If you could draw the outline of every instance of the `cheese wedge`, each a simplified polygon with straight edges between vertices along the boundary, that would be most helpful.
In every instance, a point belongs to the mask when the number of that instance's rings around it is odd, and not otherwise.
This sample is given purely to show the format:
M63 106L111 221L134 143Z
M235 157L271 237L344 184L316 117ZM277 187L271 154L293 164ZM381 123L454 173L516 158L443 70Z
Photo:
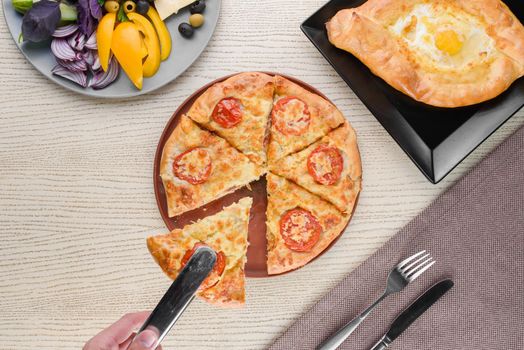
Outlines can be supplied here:
M197 0L154 0L155 7L161 19L164 20L173 14L176 14L181 9L191 4Z

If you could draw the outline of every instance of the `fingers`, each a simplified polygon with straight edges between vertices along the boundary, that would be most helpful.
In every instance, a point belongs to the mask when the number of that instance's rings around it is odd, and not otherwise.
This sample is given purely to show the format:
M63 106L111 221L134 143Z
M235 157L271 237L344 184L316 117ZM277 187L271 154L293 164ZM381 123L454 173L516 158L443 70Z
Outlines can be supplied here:
M157 343L158 337L158 333L151 329L147 329L138 334L135 338L128 349L129 350L152 350L153 346Z
M133 339L136 335L136 333L133 333L129 338L119 345L119 350L128 350L128 348L131 343Z
M104 333L112 336L116 343L119 344L123 343L127 338L145 322L150 313L149 311L142 311L144 312L129 313L125 315L115 323L103 330L100 334Z
M151 312L145 311L144 312L130 313L125 315L116 322L100 332L87 342L82 350L121 350L121 344L127 341L135 330L139 328L146 320L150 313Z

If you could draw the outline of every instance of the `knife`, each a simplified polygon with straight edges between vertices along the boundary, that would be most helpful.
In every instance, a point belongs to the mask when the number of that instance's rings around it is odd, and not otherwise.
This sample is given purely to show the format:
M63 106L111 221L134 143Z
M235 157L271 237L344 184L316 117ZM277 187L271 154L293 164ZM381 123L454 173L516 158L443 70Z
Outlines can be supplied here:
M216 253L209 247L203 246L196 249L189 260L145 322L137 333L137 335L145 329L150 329L158 334L158 340L151 348L155 349L160 343L193 299L197 290L208 275L212 270L216 261Z
M419 317L428 309L450 289L452 288L453 283L449 278L436 284L428 290L416 300L405 310L398 316L392 324L388 332L378 341L376 345L371 348L371 350L384 350L405 330Z

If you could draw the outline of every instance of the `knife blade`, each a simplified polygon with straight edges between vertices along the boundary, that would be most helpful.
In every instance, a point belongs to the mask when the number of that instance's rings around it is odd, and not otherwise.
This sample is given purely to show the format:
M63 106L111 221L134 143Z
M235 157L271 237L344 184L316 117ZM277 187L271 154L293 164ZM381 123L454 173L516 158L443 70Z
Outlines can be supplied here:
M202 246L195 250L188 262L171 285L151 314L137 333L137 335L145 329L151 329L158 334L158 341L151 347L154 349L158 346L187 307L194 298L195 294L202 283L212 270L216 262L216 253L210 248L206 246Z
M428 309L448 291L452 288L453 283L449 278L436 284L419 297L395 319L387 333L379 340L371 350L384 350L404 331L419 317Z

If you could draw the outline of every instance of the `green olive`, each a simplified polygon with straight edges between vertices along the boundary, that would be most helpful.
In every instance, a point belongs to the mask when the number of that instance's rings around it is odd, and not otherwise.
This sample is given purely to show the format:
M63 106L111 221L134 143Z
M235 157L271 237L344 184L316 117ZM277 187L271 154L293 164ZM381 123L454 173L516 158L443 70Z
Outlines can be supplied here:
M124 2L122 6L124 7L124 12L127 13L134 12L136 8L136 5L134 1L128 0Z
M204 17L203 15L199 13L194 13L196 14L192 14L189 18L189 23L190 23L192 27L196 28L201 27L204 23Z
M113 0L108 0L110 1L106 1L104 5L105 10L110 13L114 13L118 12L120 6L118 2Z

